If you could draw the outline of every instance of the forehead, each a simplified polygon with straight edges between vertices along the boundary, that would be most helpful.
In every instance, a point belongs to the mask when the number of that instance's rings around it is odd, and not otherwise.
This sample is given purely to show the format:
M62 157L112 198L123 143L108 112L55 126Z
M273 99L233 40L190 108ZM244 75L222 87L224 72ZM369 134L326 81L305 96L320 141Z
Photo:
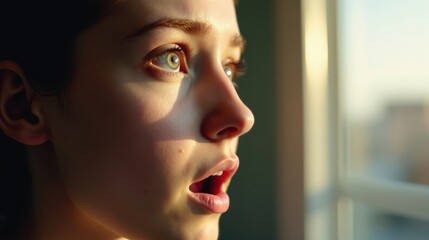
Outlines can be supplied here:
M142 26L141 25L155 22L163 18L171 18L197 20L206 23L216 30L229 31L233 33L238 33L239 30L236 18L234 0L124 0L119 2L116 6L113 14L116 14L126 16L129 22L126 26L138 28Z

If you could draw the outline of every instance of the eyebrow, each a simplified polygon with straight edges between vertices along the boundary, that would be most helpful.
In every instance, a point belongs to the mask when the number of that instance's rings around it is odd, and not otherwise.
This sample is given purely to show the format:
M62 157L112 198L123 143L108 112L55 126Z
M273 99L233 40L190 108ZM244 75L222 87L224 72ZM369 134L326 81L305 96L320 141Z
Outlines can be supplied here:
M186 19L163 18L144 26L134 33L128 36L127 38L131 38L138 37L146 33L158 28L172 28L180 30L186 33L195 35L207 33L211 30L211 26L203 22ZM234 47L240 48L241 52L243 52L246 44L246 42L243 36L239 34L235 34L231 40L230 45Z
M242 35L238 34L237 34L232 38L231 42L231 46L236 47L241 49L239 50L243 53L246 46L246 41Z

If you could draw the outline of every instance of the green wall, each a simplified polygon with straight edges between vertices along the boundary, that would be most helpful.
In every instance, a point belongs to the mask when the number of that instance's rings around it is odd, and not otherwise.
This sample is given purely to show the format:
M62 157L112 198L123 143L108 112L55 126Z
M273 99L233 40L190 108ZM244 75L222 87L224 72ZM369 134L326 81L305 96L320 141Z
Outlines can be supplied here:
M229 191L231 199L231 208L221 219L220 240L228 240L254 240L275 239L276 231L275 172L275 129L274 52L274 16L273 1L265 0L243 1L239 2L237 10L238 19L242 33L247 40L247 47L244 56L247 63L247 74L238 80L240 94L243 100L252 110L255 116L255 124L251 132L241 138L238 152L241 162L240 168L231 185Z

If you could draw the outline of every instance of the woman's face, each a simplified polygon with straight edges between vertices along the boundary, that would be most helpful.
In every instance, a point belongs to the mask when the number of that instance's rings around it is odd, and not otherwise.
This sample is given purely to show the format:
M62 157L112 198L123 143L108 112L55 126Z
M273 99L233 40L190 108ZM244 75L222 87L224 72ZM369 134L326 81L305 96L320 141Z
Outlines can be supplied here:
M236 19L233 0L204 1L198 0L130 0L121 2L110 15L85 31L77 40L76 55L76 69L74 78L67 92L68 103L62 113L49 115L52 139L69 197L85 215L120 235L133 239L217 239L219 217L229 208L229 199L226 191L230 181L240 164L236 152L238 137L250 130L254 122L253 115L240 99L230 78L240 68L239 61L243 46Z

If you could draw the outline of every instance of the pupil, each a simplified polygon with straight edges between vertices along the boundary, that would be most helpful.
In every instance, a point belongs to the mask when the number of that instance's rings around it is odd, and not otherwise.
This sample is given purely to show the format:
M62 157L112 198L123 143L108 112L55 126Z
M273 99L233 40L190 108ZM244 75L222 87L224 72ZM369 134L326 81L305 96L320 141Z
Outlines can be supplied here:
M170 61L175 65L179 62L179 57L177 55L173 55L170 57Z

